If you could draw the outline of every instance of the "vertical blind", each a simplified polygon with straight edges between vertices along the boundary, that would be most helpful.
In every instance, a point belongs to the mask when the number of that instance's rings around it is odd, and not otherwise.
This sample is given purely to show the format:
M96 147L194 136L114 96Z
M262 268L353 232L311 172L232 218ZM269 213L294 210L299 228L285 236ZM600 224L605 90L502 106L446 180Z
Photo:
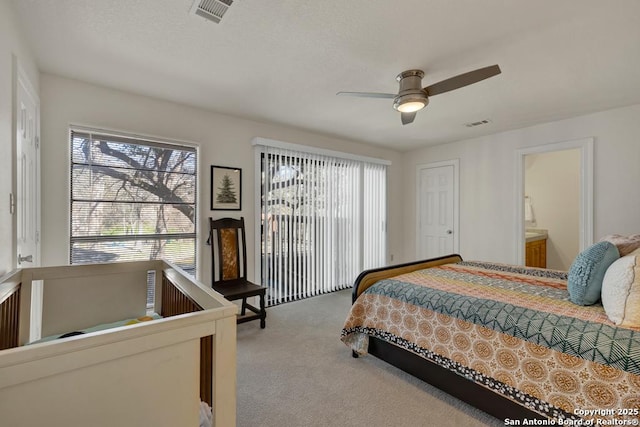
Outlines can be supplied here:
M365 213L363 217L364 224L362 237L364 254L363 259L363 269L369 269L383 266L386 256L386 165L365 163L363 165L364 183L362 195L363 195L363 208Z
M386 220L386 166L354 160L271 147L261 147L261 275L263 285L268 287L268 303L272 305L349 287L363 268L384 266L386 250L385 226Z
M195 276L196 260L196 186L197 160L195 148L191 147L116 135L71 129L70 260L71 264L156 259L163 258L176 264Z

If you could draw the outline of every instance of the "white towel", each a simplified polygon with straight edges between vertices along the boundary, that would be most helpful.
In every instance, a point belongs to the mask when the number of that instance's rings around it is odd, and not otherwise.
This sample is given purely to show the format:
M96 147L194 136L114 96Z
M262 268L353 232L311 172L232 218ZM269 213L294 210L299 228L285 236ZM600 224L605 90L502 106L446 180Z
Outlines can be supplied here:
M200 427L212 427L212 408L205 402L201 401L200 404Z
M534 218L533 209L531 200L529 196L525 196L524 211L525 221L532 223L535 221Z

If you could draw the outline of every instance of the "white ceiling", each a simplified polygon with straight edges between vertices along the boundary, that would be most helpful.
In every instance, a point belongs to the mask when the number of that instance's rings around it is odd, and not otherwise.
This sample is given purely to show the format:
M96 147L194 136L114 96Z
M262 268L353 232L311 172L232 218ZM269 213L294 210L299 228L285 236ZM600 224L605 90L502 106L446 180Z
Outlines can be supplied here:
M334 136L403 150L498 132L640 102L640 0L373 0L236 0L219 25L189 13L194 0L10 0L42 71L265 122L273 122ZM414 124L403 126L390 100L335 96L338 91L397 92L396 74L414 68L425 70L424 86L467 71L499 63L503 74L458 90L432 97L427 108L419 112ZM464 123L490 119L489 124L468 129Z

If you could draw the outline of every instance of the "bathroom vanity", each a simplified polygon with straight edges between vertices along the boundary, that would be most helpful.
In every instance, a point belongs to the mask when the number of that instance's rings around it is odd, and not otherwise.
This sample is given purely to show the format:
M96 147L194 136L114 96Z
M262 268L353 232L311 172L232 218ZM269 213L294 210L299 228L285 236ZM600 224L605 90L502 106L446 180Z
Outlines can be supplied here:
M539 229L527 229L525 232L525 264L526 266L546 268L546 244L548 235L547 230Z

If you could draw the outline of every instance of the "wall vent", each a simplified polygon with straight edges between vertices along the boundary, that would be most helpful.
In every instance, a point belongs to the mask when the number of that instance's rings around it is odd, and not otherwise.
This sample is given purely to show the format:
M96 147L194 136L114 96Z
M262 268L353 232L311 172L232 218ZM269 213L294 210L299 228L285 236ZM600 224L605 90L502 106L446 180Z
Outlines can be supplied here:
M491 120L487 119L479 121L466 123L465 124L466 127L474 127L487 124L491 122Z
M229 8L233 3L234 0L195 0L190 13L197 15L214 22L219 23Z

